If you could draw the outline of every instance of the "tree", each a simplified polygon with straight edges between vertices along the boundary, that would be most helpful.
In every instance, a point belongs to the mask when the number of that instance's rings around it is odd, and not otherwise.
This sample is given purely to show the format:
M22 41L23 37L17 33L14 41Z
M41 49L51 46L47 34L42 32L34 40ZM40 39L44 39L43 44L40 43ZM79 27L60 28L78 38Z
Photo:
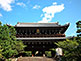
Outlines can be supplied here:
M76 36L81 37L81 21L79 21L76 23L77 27L77 33L80 33Z
M81 49L81 21L79 21L76 23L77 29L76 33L79 33L77 34L77 42L79 43L79 49ZM81 51L81 50L80 51Z
M24 51L24 48L25 46L22 41L17 41L16 39L16 35L15 37L16 33L15 28L11 26L11 27L6 26L8 25L4 25L2 26L0 21L0 43L2 50L2 54L4 58L9 58L20 53Z
M79 59L81 56L81 21L79 21L76 23L77 29L76 33L78 33L77 36L76 40L79 44L78 49L77 47L79 54Z
M0 58L2 58L3 57L2 52L3 50L1 46L0 47Z
M66 39L68 40L57 42L59 43L55 43L58 47L62 48L64 52L64 56L62 57L62 61L78 61L79 58L80 60L80 54L78 53L80 53L78 49L79 43L75 40L77 39L70 40Z

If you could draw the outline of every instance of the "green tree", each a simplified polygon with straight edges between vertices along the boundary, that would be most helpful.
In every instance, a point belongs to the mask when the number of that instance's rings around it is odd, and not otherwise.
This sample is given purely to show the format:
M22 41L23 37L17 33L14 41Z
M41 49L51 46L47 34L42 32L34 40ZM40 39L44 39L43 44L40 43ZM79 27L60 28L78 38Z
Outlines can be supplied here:
M62 61L78 61L79 58L80 60L80 54L78 53L80 53L78 49L79 43L75 40L77 39L70 40L66 39L68 40L57 42L59 43L55 43L58 47L62 48L64 52L64 56L62 57Z
M77 27L77 31L78 35L76 36L81 37L81 21L79 21L76 23Z
M79 44L78 49L77 47L79 54L78 52L79 56L79 60L81 56L81 21L78 21L76 24L77 28L77 32L76 30L77 35L76 40Z
M23 52L24 50L25 45L24 45L22 41L17 41L15 36L16 34L15 28L11 26L11 27L6 26L8 25L4 25L2 26L0 21L0 43L2 50L2 54L4 58L9 58L13 56Z
M2 58L3 57L2 52L3 50L1 46L0 47L0 58Z

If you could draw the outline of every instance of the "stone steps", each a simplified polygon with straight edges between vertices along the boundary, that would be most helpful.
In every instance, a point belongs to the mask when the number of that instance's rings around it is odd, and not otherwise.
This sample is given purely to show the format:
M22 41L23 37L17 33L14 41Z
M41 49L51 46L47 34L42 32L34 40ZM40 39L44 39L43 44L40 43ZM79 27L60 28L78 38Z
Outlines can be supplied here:
M53 59L52 58L42 57L41 57L19 57L17 61L57 61Z

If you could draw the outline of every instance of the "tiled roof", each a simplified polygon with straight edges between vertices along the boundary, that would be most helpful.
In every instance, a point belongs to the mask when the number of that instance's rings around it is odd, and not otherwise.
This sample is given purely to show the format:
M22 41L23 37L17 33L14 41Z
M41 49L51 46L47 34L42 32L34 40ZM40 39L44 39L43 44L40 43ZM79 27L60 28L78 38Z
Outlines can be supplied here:
M62 26L57 23L59 22L53 23L22 23L18 22L15 26L16 27L57 27ZM65 24L67 25L63 25L66 26L70 24Z
M37 38L15 38L18 40L60 40L72 38L73 37L41 37Z

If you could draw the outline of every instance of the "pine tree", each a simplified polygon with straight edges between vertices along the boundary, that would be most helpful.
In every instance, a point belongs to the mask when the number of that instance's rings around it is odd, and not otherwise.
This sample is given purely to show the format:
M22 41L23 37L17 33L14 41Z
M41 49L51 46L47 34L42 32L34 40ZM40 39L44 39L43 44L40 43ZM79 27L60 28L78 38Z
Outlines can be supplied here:
M81 56L81 21L79 21L75 24L77 25L77 29L76 33L78 33L77 36L76 41L77 41L79 45L77 49L78 49L79 55L80 58Z
M78 35L76 36L81 37L81 21L79 21L76 23L77 27L77 31Z

